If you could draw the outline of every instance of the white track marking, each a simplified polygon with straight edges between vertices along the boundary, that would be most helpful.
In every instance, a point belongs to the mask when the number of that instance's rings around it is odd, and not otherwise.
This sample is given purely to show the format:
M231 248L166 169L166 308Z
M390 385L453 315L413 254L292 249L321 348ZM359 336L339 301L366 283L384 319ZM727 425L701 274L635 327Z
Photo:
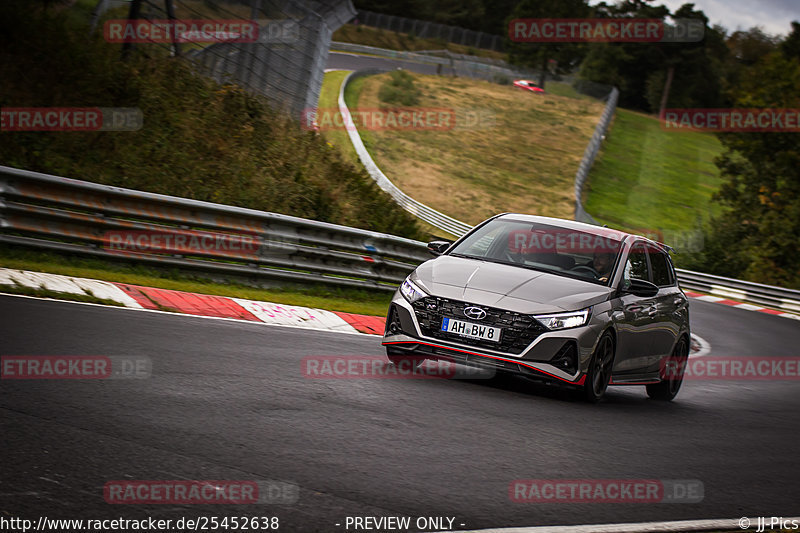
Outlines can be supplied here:
M263 322L271 324L301 326L308 328L337 331L353 332L358 331L339 316L332 312L319 309L257 301L234 298L229 298L251 313Z
M701 337L693 333L691 335L691 341L699 346L699 349L695 352L689 352L690 357L701 357L709 354L711 350L711 347L709 343Z
M708 295L702 295L704 296L699 296L694 298L694 299L714 303L719 302L725 299L725 298Z
M329 333L365 336L377 340L378 336L372 334L362 333L354 330L350 331L326 330L315 327L257 322L243 319L224 317L214 317L173 312L142 308L131 308L86 302L81 302L38 297L15 294L3 293L0 285L0 296L20 298L65 304L70 304L105 308L109 310L129 311L161 314L179 318L190 319L213 320L233 322L252 325L285 328L299 329Z
M128 307L141 308L141 305L114 284L104 281L72 277L54 274L0 268L0 284L13 285L19 285L35 289L44 288L51 291L62 292L70 294L87 295L114 301Z

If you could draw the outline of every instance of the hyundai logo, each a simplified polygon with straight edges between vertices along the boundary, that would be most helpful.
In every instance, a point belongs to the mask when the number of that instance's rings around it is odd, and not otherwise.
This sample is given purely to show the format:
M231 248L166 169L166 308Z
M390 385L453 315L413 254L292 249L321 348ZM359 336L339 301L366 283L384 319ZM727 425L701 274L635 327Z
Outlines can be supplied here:
M469 307L465 307L464 311L464 315L475 320L481 320L486 317L486 311L478 307L471 306Z

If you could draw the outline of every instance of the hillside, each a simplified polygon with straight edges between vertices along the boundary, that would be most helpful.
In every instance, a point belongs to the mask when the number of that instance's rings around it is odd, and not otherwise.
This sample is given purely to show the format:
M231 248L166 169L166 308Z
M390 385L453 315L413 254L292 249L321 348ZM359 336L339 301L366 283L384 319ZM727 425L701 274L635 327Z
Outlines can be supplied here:
M4 107L128 107L141 109L144 125L139 131L111 132L3 132L0 144L0 164L118 186L287 214L416 238L425 238L416 221L379 189L362 169L349 163L321 137L301 128L296 117L281 116L270 109L263 101L232 85L221 85L200 76L183 60L166 57L163 47L140 46L142 53L120 60L120 46L106 43L98 33L87 40L89 8L84 3L68 9L53 9L37 13L20 1L0 2L0 64L4 65L0 82L0 105Z
M573 212L572 181L583 153L603 109L602 102L549 94L535 94L512 87L475 80L412 74L413 84L419 92L418 108L455 109L459 125L453 130L376 130L363 132L365 143L381 169L405 192L416 199L460 220L474 224L498 212L515 211L570 218ZM368 109L385 105L379 97L380 87L391 82L391 74L383 74L356 81L349 106ZM474 114L485 118L477 125L470 123Z

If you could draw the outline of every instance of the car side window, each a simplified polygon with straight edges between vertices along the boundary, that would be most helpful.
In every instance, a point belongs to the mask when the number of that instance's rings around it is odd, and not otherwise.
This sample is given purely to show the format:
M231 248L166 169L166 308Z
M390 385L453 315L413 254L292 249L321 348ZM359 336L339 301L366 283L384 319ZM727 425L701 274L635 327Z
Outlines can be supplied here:
M674 284L674 280L672 276L672 271L669 264L669 260L665 253L652 246L649 246L648 251L653 277L653 283L660 287L670 286Z
M630 285L630 279L637 279L649 281L649 276L646 252L643 244L636 244L631 250L628 256L623 275L623 287L626 288Z

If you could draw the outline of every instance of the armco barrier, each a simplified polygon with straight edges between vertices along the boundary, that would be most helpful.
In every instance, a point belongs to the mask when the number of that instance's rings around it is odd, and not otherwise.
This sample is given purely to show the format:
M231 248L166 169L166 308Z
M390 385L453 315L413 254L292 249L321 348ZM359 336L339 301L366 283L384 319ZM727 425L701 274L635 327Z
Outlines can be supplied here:
M330 47L331 52L332 51L371 55L392 59L412 61L422 63L434 65L450 65L451 61L446 58L413 52L387 49L352 43L332 41Z
M402 207L422 220L442 230L459 237L468 232L471 226L437 211L415 200L404 193L392 183L378 167L368 152L356 128L348 128L348 134L356 152L365 168L380 188L386 192ZM339 110L343 117L351 117L345 101L345 93L348 83L357 76L372 74L378 72L373 70L364 70L349 73L341 85L338 100Z
M452 53L446 50L413 52L392 50L351 43L337 42L333 41L331 45L331 51L343 52L370 55L398 61L404 61L437 66L439 74L473 78L491 81L505 80L509 83L514 79L520 78L531 79L538 79L539 72L517 67L500 60Z
M300 282L314 282L367 288L394 289L417 264L430 257L423 243L380 233L272 213L114 187L0 166L0 242L89 255L111 257L166 266L200 270L215 274ZM210 232L222 238L255 240L258 249L245 254L224 248L198 249L179 254L156 246L145 251L122 251L110 249L107 235L111 232L148 232L165 235L191 235L193 231Z
M602 143L615 112L619 95L619 91L615 86L608 96L605 108L597 125L594 133L585 151L574 180L575 208L574 220L594 224L598 223L585 210L582 204L582 191L591 168Z
M695 290L717 296L778 309L795 313L800 313L800 291L777 287L685 270L677 269L677 272L681 287L685 289Z
M212 274L300 283L315 282L354 287L393 290L416 265L431 258L424 243L381 233L272 213L115 187L0 166L0 242L43 249L111 258L201 271ZM259 253L246 256L223 250L201 250L196 253L177 255L156 249L145 252L121 253L108 249L108 231L146 231L176 235L197 231L223 236L245 236L258 240ZM800 314L800 291L759 284L684 270L677 270L681 287Z

